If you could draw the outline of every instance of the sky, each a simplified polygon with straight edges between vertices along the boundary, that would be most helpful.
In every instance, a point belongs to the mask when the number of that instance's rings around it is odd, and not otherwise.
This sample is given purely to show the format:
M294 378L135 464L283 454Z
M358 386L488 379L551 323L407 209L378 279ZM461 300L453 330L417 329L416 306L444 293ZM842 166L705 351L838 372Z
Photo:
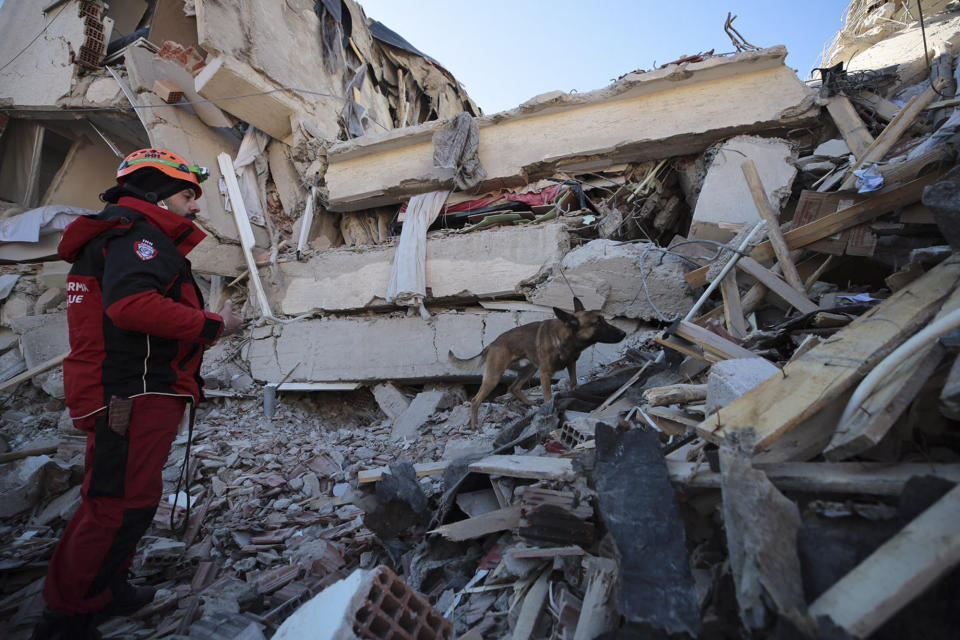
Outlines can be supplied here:
M467 2L463 0L359 0L367 16L385 24L429 56L437 60L462 83L473 100L487 114L510 109L539 94L555 90L585 92L604 87L622 75L638 69L649 70L683 56L709 51L724 53L735 50L723 27L729 11L738 17L732 24L746 41L761 48L784 44L789 52L785 63L806 79L825 46L842 26L847 0L645 0L489 0Z

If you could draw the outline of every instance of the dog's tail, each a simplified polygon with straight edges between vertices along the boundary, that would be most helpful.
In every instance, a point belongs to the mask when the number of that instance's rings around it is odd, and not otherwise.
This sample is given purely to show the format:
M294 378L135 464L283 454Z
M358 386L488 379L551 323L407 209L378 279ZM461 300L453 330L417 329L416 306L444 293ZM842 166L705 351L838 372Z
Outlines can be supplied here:
M485 360L487 354L487 350L485 347L481 352L472 358L462 359L456 356L451 349L448 352L448 359L458 370L465 371L473 371L481 366Z

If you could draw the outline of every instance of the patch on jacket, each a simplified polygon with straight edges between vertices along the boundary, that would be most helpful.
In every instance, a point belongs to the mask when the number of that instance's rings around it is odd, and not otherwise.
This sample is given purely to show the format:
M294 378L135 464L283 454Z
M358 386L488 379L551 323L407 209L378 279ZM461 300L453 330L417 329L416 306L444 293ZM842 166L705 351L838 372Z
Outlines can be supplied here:
M135 251L138 258L143 261L147 261L155 258L157 254L157 250L149 240L143 239L143 240L136 242L134 246Z

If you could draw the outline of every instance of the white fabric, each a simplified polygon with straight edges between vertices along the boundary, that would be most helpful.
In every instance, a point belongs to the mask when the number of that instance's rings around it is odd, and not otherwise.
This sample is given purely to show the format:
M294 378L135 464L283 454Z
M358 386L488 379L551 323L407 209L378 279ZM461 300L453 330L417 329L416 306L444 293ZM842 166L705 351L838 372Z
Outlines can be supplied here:
M61 205L48 205L26 211L11 217L0 220L0 242L38 242L41 235L45 235L62 230L77 217L83 215L94 214L98 211Z
M261 201L258 174L256 167L258 159L263 157L264 151L269 140L269 136L250 125L245 135L233 164L237 174L241 193L248 215L251 221L261 226L265 226L265 204Z
M387 301L409 306L421 306L426 293L425 271L427 230L439 214L450 191L443 190L418 195L411 198L407 206L399 242L396 250L386 294Z

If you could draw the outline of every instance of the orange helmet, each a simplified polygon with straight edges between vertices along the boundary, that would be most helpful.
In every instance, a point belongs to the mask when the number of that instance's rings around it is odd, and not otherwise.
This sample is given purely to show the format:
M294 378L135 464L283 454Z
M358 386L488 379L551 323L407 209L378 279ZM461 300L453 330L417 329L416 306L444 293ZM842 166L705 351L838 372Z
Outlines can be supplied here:
M143 168L151 167L173 178L193 184L198 199L203 194L200 184L210 176L207 168L189 164L180 156L172 152L162 149L147 148L138 150L128 155L119 166L116 178L118 184L123 185L127 176Z

